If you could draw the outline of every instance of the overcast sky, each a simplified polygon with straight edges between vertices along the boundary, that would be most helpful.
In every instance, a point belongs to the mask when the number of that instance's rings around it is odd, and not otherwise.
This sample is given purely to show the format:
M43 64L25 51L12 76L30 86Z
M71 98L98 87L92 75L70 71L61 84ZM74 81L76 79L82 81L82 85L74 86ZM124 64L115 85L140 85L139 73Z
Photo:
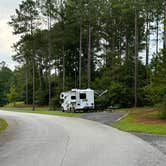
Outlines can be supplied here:
M22 0L1 0L0 5L0 61L5 61L8 66L13 70L16 64L17 63L13 62L11 57L14 53L11 48L12 44L18 40L17 37L12 34L12 28L6 23L10 20L10 16L14 14L15 12L15 8L17 8L19 3Z

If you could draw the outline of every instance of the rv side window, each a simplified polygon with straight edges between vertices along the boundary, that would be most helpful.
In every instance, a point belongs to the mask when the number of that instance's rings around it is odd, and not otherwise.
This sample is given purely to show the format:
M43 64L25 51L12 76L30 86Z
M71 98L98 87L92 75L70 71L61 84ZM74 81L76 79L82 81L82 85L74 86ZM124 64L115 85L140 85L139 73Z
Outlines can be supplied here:
M86 93L81 93L80 95L80 99L86 99Z
M71 100L75 100L76 98L76 96L71 96Z

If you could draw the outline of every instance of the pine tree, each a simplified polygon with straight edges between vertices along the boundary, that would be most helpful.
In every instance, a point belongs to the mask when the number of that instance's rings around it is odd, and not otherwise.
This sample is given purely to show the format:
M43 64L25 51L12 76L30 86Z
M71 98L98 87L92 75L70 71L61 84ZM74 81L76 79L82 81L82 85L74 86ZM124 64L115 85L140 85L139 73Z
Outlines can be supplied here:
M33 36L34 32L35 31L37 27L36 26L39 14L37 9L35 1L31 0L25 0L27 1L22 1L20 5L19 4L19 9L16 9L16 14L13 16L11 16L11 22L8 23L14 28L14 34L21 34L25 35L26 34L31 34L29 35ZM33 45L31 49L32 52L31 53L32 56L31 57L33 72L32 73L33 77L32 81L33 87L33 110L35 110L35 52L34 48L35 43L33 43Z

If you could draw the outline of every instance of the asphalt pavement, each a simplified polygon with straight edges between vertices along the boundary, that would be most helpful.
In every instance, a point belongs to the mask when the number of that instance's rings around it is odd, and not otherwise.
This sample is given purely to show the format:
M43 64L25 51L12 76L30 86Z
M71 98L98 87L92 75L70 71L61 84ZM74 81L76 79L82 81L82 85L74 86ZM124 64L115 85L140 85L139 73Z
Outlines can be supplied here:
M86 113L82 115L81 114L81 118L91 120L96 121L103 124L110 125L110 126L114 124L121 118L124 116L125 116L126 113L118 112L96 112L92 113ZM155 147L164 154L166 155L166 136L157 135L149 134L139 133L133 132L130 134L132 134L142 139L150 144Z
M155 147L159 150L164 154L166 155L166 136L158 135L149 134L139 133L131 133L142 139L146 141L151 144L151 145Z
M166 160L166 156L161 153L160 151L141 139L133 135L126 133L105 125L95 122L78 118L71 118L32 114L12 112L0 111L0 117L4 118L8 121L9 125L8 129L0 135L0 166L75 166L165 166Z
M97 112L89 113L85 113L80 116L81 118L94 121L99 122L103 124L109 125L113 125L116 121L123 117L126 113L120 112L109 112L103 111L105 112Z

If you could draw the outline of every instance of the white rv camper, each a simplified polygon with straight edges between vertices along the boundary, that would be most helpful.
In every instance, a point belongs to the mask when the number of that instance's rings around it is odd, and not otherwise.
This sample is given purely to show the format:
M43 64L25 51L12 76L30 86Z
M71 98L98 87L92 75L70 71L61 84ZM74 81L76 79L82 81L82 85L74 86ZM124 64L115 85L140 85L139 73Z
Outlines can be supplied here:
M60 95L60 99L64 101L63 102L61 106L62 106L62 111L74 111L74 112L78 110L93 110L95 108L94 97L94 90L90 89L83 89L85 90L77 89L73 89L70 91L66 92L62 92Z

